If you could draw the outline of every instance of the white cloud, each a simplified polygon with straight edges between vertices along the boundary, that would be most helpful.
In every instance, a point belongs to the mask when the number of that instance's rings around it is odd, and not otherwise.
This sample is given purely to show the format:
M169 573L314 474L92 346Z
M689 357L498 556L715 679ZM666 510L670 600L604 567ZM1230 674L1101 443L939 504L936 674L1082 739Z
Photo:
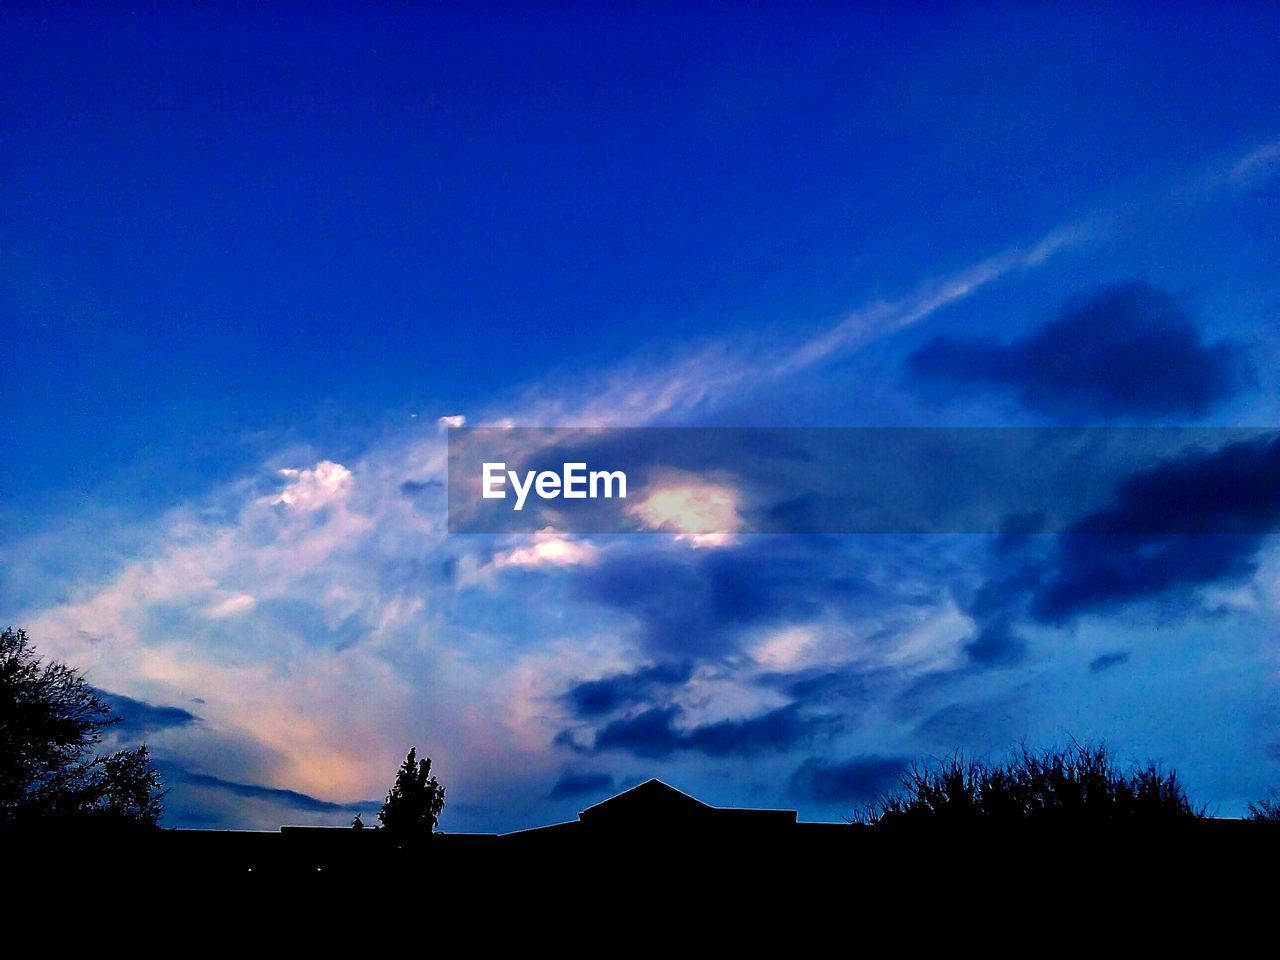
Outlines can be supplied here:
M663 471L646 490L644 498L627 509L647 530L677 534L677 539L698 547L722 547L732 543L734 535L743 529L743 520L739 512L739 492L725 481L710 480L682 471Z
M548 529L534 535L534 542L497 555L493 561L494 567L500 569L505 567L578 566L595 562L597 555L596 549L589 541L568 539Z
M270 503L283 505L296 510L307 512L319 510L346 498L350 492L354 479L350 471L341 464L325 460L308 469L280 469L279 474L289 482L274 498L270 498Z
M228 619L242 615L254 609L258 602L253 595L246 593L238 593L230 596L205 608L204 612L206 617L216 620Z
M781 670L793 669L802 662L803 656L818 641L820 634L819 629L811 625L794 625L773 631L752 649L751 654L756 662L770 669Z

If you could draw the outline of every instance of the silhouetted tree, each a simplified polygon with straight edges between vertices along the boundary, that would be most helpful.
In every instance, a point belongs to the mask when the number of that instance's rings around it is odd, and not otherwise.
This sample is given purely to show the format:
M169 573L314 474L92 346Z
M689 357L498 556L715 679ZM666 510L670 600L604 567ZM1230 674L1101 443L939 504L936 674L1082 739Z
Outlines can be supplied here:
M902 791L879 798L861 819L873 823L922 818L1044 822L1182 819L1204 816L1204 811L1191 803L1175 773L1148 763L1127 773L1119 769L1105 746L1073 745L1067 749L1033 752L1024 747L1009 760L999 765L955 756L931 765L913 768L902 779Z
M0 823L39 817L91 817L154 826L161 816L163 791L145 746L98 757L92 750L101 742L103 729L118 720L79 672L57 661L42 663L24 630L9 628L0 633Z
M445 791L434 776L430 775L431 759L416 760L416 748L412 748L400 768L379 814L379 820L387 830L405 838L428 836L435 829L445 803Z

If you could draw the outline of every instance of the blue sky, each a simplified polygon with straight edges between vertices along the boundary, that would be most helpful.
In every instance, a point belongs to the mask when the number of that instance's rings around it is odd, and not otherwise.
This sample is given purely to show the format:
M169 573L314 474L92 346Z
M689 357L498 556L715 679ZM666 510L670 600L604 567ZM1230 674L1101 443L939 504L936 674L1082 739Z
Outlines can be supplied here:
M1254 5L967 6L503 5L7 5L0 27L0 342L9 361L0 474L0 620L26 626L42 649L84 667L153 744L173 784L168 822L204 826L331 822L380 793L410 744L431 755L450 790L446 829L508 828L561 818L622 784L656 774L714 802L796 806L815 819L846 813L907 762L958 749L997 753L1017 743L1104 736L1121 755L1176 764L1200 798L1228 814L1280 783L1280 717L1275 710L1280 563L1270 538L1169 560L1117 600L1059 607L1019 586L1019 570L1078 571L1070 547L975 538L744 538L713 544L663 537L456 538L444 533L442 416L531 425L1274 425L1277 420L1280 6Z

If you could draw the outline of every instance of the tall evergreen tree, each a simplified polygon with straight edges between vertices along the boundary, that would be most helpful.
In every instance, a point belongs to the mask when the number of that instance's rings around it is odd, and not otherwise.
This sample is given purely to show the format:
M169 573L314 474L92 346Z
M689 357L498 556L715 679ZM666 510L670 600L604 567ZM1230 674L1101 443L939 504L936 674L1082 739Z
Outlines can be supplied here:
M431 758L417 760L415 748L411 748L400 768L379 814L379 820L388 831L406 838L430 835L437 825L445 800L445 790L431 773Z

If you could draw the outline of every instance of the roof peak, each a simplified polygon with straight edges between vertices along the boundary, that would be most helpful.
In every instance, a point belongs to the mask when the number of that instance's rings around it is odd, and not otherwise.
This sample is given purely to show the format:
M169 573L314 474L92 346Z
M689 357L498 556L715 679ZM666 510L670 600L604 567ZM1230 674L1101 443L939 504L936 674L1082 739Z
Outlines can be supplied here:
M709 805L657 778L651 778L624 790L583 810L579 815L580 818L592 816L606 808L626 807L635 802L643 802L645 798L663 798L658 802L675 803L687 807L695 807L701 809L713 809Z

